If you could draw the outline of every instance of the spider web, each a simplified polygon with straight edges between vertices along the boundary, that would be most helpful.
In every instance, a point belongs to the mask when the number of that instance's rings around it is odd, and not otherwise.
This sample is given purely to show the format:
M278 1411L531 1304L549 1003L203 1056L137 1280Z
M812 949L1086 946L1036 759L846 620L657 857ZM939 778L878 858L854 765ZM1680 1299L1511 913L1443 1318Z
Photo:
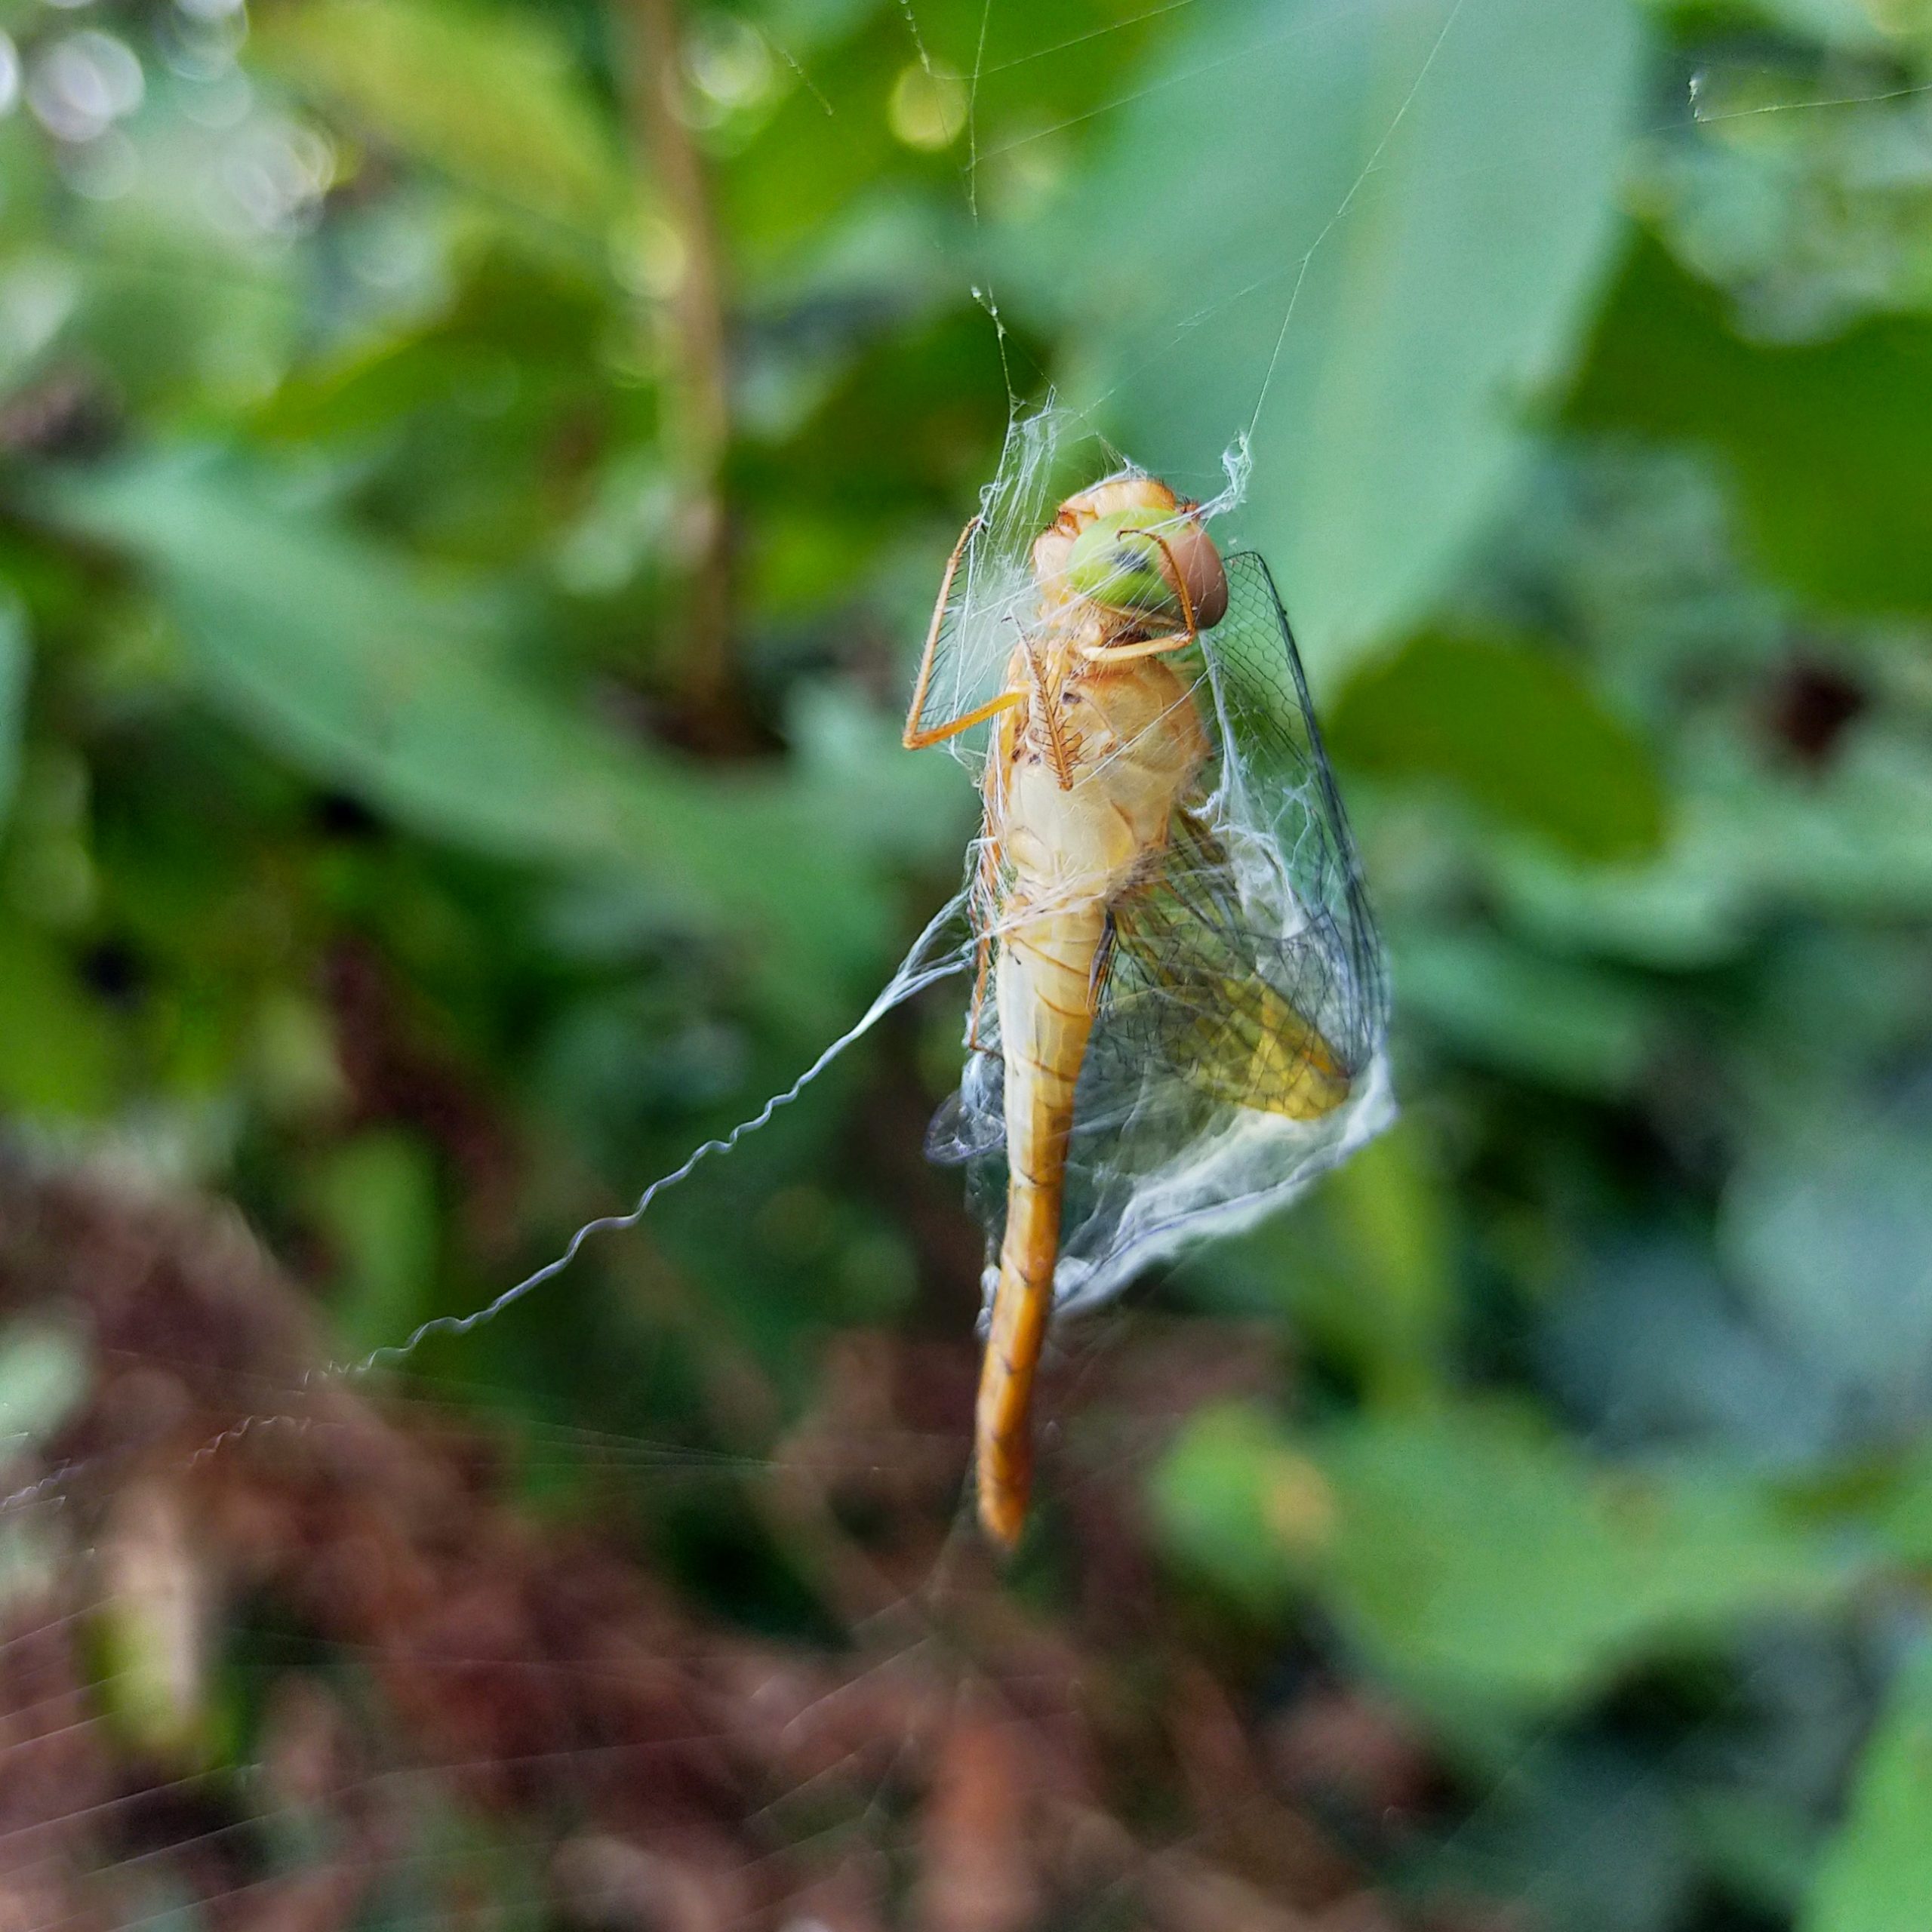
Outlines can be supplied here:
M426 1324L357 1364L336 1364L272 1268L232 1226L51 1177L14 1175L8 1226L60 1274L90 1351L91 1378L45 1428L22 1427L0 1518L13 1593L0 1647L14 1788L0 1815L0 1883L24 1925L510 1925L580 1922L861 1932L888 1900L918 1922L970 1931L1027 1923L1054 1897L1068 1927L1139 1922L1290 1924L1263 1892L1228 1877L1227 1847L1246 1831L1285 1841L1275 1895L1345 1910L1357 1882L1347 1860L1199 1727L1176 1730L1208 1822L1128 1832L1112 1814L1081 1694L1083 1647L1016 1614L957 1515L972 1348L957 1337L923 1386L918 1349L853 1350L804 1417L755 1388L736 1450L528 1417L504 1447L473 1421L478 1396L439 1367L432 1393L391 1373L518 1312L601 1237L632 1238L660 1195L770 1121L896 1010L964 974L955 906L943 910L886 988L795 1083L481 1309ZM1058 1494L1082 1549L1134 1567L1136 1482L1179 1417L1205 1395L1266 1387L1251 1332L1135 1312L1069 1331L1048 1390ZM751 1504L833 1611L840 1629L817 1649L715 1629L614 1561L595 1526L645 1487L705 1509ZM1271 432L1266 410L1321 251L1374 200L1375 177L1474 0L1441 6L1377 143L1275 263L1185 316L1165 339L1177 355L1257 301L1268 312L1250 412L1201 427L1214 450ZM986 143L988 94L1023 63L1080 62L1110 38L1178 26L1197 0L1173 0L998 64L986 56L1011 0L985 0L969 59L950 63L928 43L915 0L897 0L913 58L967 88L962 203L979 234L986 169L1075 128ZM259 1687L234 1724L256 1771L238 1791L217 1740L168 1731L206 1689L214 1629L223 1674ZM962 269L998 341L1017 436L1044 392L1002 313L999 275L978 261ZM1081 481L1041 454L1002 466L992 491L1019 518ZM532 1531L501 1498L566 1474L581 1492L563 1530ZM1112 1574L1076 1580L1073 1628L1118 1643ZM1157 73L1083 118L1102 134L1173 82ZM771 39L835 125L873 109L840 97ZM1051 1813L1065 1842L1033 1857L1029 1806ZM1131 370L1073 412L1093 431ZM1026 592L1017 580L974 601L996 613ZM366 1722L373 1683L402 1715ZM891 1534L868 1540L847 1525L869 1512ZM131 1780L124 1754L172 1768ZM298 1596L299 1617L267 1611L279 1591Z

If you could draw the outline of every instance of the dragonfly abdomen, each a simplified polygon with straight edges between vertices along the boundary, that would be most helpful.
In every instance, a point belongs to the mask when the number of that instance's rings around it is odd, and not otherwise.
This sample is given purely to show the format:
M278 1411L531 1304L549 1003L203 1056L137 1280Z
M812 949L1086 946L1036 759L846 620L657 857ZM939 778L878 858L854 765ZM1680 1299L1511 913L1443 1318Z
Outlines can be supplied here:
M1057 744L1068 761L1043 755L1041 719L1003 739L1004 764L989 788L989 826L1011 875L998 909L996 992L1004 1066L1008 1204L978 1403L977 1487L980 1516L990 1536L1010 1546L1023 1525L1031 1480L1030 1390L1051 1312L1075 1095L1093 1023L1095 966L1112 904L1140 873L1147 854L1164 844L1174 807L1193 783L1208 747L1190 692L1165 663L1146 659L1115 667L1088 663L1037 695L1038 705L1057 714Z
M977 1404L977 1487L980 1512L988 1532L1004 1546L1016 1541L1025 1517L1031 1478L1030 1394L1052 1304L1068 1148L1073 1121L1074 1097L1092 1023L1093 967L1106 927L1106 909L1099 900L1037 912L1008 900L996 977L1004 1069L1009 1199Z

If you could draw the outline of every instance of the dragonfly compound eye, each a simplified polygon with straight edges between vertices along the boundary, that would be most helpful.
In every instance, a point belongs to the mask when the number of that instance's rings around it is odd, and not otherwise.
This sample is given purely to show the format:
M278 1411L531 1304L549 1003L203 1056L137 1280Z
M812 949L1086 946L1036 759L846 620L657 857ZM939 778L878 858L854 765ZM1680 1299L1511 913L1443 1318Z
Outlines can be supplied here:
M1186 617L1179 585L1186 583L1188 604L1198 627L1211 628L1225 613L1227 596L1226 578L1218 552L1199 522L1189 516L1140 511L1117 511L1095 518L1075 540L1064 565L1065 581L1075 593L1113 609L1145 613L1178 623Z

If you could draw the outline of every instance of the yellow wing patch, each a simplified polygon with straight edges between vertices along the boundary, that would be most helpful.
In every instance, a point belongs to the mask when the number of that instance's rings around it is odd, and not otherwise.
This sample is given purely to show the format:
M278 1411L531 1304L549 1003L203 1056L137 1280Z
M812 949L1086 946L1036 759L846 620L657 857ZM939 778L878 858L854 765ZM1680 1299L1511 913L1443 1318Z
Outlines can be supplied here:
M1303 1120L1317 1120L1343 1104L1352 1091L1353 1072L1309 1014L1320 1007L1329 968L1324 949L1254 932L1242 920L1228 884L1229 870L1218 841L1189 813L1182 812L1158 872L1116 903L1102 999L1109 1019L1144 1050L1164 1059L1190 1087L1219 1101Z

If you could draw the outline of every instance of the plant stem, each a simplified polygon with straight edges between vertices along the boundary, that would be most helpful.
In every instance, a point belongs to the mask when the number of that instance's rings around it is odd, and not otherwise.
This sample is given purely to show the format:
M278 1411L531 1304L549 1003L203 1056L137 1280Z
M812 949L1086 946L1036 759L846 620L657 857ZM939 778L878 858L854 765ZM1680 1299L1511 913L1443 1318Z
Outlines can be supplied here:
M636 145L653 170L663 213L679 244L682 269L668 304L672 352L666 408L668 439L681 500L679 547L683 579L679 602L685 634L681 690L693 713L710 724L704 736L731 735L730 531L723 493L723 469L730 434L729 374L721 255L703 163L681 108L676 0L616 0L616 17L624 56L627 110Z

